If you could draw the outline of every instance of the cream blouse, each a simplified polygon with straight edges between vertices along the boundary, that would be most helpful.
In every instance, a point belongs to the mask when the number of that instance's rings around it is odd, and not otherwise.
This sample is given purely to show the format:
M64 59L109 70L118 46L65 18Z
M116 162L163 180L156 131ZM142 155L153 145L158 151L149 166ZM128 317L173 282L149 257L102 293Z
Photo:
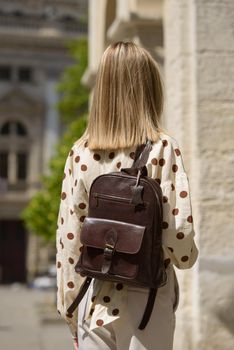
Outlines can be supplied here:
M64 169L64 176L62 185L60 207L58 215L56 237L56 244L57 252L56 256L57 276L57 307L58 311L67 323L73 336L77 335L77 308L73 314L67 314L67 310L77 295L84 278L75 272L74 267L79 257L81 245L79 236L82 224L88 212L88 202L90 186L95 178L101 174L117 171L132 166L136 147L114 150L90 151L87 141L81 146L73 144L67 157ZM165 265L173 264L180 269L187 269L192 267L198 257L198 251L194 241L194 231L189 182L184 166L180 149L177 140L161 132L160 140L154 143L147 162L148 175L160 183L163 194L163 246ZM103 282L96 280L90 309L87 311L86 318L91 317L90 330L112 322L125 312L127 299L127 286L120 283Z

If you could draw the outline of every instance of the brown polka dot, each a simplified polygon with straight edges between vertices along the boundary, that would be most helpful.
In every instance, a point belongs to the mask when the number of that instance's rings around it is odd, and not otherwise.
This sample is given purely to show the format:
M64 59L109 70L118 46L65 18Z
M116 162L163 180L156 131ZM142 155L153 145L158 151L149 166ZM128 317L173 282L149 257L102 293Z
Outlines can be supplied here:
M84 222L84 220L86 216L81 216L80 218L80 222Z
M66 173L63 174L63 179L67 178L66 177Z
M157 165L157 159L155 158L154 157L151 161L151 162L153 165Z
M165 159L163 158L162 157L159 161L159 165L162 166L165 164Z
M183 256L181 259L181 261L185 262L188 261L189 257L188 259L188 256Z
M68 287L70 288L74 288L74 283L71 281L70 280L67 284Z
M132 152L129 154L130 158L135 159L135 152Z
M69 258L68 260L70 264L74 264L74 259L70 257Z
M77 186L77 180L76 178L74 185L75 186Z
M162 140L163 145L165 148L168 144L168 141L166 140Z
M58 309L57 311L60 316L61 314L61 313Z
M160 178L156 178L155 181L156 181L160 184L159 185L161 184L161 179Z
M168 258L164 260L164 264L165 268L167 268L171 261L170 258Z
M62 192L61 197L62 201L63 200L66 198L66 193L64 192Z
M76 156L75 158L75 162L78 163L80 160L80 156Z
M102 326L104 322L103 320L99 319L96 321L97 326Z
M162 226L163 229L167 229L169 225L168 224L166 221L163 221Z
M72 173L71 169L69 167L69 175L73 174Z
M72 186L71 190L72 196L73 194L73 188Z
M172 214L176 216L177 214L178 216L179 210L178 208L174 208L172 211Z
M91 317L94 311L94 308L91 309L89 314L90 314Z
M60 268L61 266L61 262L59 260L57 263L57 268Z
M115 308L117 309L112 310L112 315L116 316L117 315L119 314L119 309Z
M182 232L178 232L176 236L178 239L183 239L184 237L184 233Z
M163 203L167 203L168 201L168 197L167 196L163 196L162 200L163 198Z
M63 217L61 217L61 223L63 226L64 221Z
M94 302L96 297L97 296L92 296L91 301Z
M177 147L175 150L176 155L179 156L181 153L179 149Z
M110 152L109 155L109 159L113 159L115 157L115 153L114 152Z
M97 161L99 161L101 158L102 157L98 154L96 152L93 156L93 159Z
M191 215L187 217L187 221L190 223L194 222L193 221L193 219L192 215Z
M105 296L104 295L103 300L105 303L109 303L110 301L110 297L109 296Z
M86 208L86 204L82 202L83 203L79 203L79 208L81 209L85 209Z
M84 164L81 165L81 170L84 171L88 170L87 169L87 166Z
M173 164L172 168L173 172L177 172L178 168L179 167L175 164Z
M175 189L175 188L174 184L171 184L171 190L174 191Z
M74 153L74 152L71 148L71 150L69 154L71 157Z
M123 284L121 283L117 283L116 288L118 290L122 290L123 288Z
M183 198L184 198L189 194L185 191L181 191L180 193L180 197Z
M74 211L73 212L70 208L70 213L71 215L75 212Z
M70 232L67 234L67 238L71 240L74 239L74 234Z
M83 247L82 245L79 249L80 253L81 252L83 251Z
M117 168L120 168L121 166L121 162L119 162L116 164Z
M168 247L168 249L172 252L175 250L171 247Z
M74 315L70 313L66 313L66 315L68 318L72 318L73 316Z
M88 142L87 140L84 144L84 147L88 147Z

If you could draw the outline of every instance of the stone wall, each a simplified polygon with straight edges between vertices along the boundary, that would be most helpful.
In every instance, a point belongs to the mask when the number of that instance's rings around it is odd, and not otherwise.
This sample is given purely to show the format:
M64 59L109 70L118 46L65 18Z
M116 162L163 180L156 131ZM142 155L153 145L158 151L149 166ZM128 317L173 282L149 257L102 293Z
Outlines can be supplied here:
M233 205L234 173L234 139L232 135L234 131L234 92L233 69L234 33L233 29L234 7L234 2L230 0L219 1L215 0L166 0L164 12L165 46L165 68L167 99L167 105L165 118L167 127L177 139L181 146L183 152L185 164L190 180L196 238L200 252L199 261L191 271L177 271L181 284L181 302L178 310L175 349L224 350L233 349L234 343L234 279L233 272L234 263L233 250L234 246L233 229L233 218L231 212Z

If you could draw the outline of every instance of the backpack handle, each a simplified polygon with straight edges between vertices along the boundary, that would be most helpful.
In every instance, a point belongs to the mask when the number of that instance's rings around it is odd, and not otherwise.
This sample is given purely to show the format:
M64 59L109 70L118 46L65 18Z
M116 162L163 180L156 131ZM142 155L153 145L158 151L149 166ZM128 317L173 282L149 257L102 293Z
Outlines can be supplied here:
M146 165L149 155L149 154L152 149L152 141L149 139L148 138L146 143L139 146L137 146L133 164L132 163L132 168L138 168L136 169L142 168Z
M135 154L134 161L131 167L129 168L122 168L121 171L126 173L130 175L136 175L136 177L139 173L144 176L147 176L147 169L146 165L149 155L150 152L152 148L152 141L148 139L147 140L146 144L138 145Z

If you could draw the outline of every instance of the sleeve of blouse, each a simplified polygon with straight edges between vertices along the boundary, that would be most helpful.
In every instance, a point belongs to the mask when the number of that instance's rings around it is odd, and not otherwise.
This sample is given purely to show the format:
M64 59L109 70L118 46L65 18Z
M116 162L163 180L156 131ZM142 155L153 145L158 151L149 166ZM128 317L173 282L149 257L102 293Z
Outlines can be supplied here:
M65 320L68 325L73 337L77 337L77 308L73 314L68 314L67 310L75 298L84 279L75 272L74 268L78 259L81 245L79 237L80 230L85 217L87 215L88 197L83 181L79 162L80 158L79 151L75 145L73 145L68 155L65 163L61 194L60 206L57 220L56 243L56 248L57 290L57 308L58 312Z
M163 161L161 161L161 186L163 194L163 245L165 264L172 263L179 269L187 269L192 267L197 260L198 252L194 239L195 232L194 230L191 201L189 180L184 167L183 160L179 146L175 139L171 144L168 144L164 151Z

